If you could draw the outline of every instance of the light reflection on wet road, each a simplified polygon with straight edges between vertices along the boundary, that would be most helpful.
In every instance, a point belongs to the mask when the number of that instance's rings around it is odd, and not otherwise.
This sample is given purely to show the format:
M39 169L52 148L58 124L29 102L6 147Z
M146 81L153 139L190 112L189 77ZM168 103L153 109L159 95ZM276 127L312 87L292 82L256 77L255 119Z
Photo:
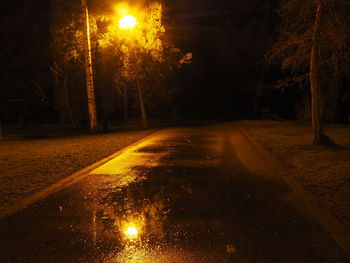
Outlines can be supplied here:
M95 170L82 180L46 198L0 222L0 262L95 262L118 263L167 263L284 262L350 262L323 230L316 224L302 215L294 205L291 190L284 182L273 175L266 162L233 124L163 130Z

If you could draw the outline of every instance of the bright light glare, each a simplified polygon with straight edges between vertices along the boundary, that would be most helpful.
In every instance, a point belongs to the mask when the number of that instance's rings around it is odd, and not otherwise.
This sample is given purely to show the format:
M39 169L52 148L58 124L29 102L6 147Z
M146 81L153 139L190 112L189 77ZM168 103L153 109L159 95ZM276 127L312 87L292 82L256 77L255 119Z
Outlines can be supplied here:
M119 16L125 16L130 12L129 5L125 2L120 2L114 6L115 10L115 11L118 15Z
M119 27L122 29L131 29L135 27L137 23L137 22L136 18L130 15L122 17L119 21Z
M135 228L137 227L131 226L130 225L124 233L129 239L136 239L138 236L138 230Z

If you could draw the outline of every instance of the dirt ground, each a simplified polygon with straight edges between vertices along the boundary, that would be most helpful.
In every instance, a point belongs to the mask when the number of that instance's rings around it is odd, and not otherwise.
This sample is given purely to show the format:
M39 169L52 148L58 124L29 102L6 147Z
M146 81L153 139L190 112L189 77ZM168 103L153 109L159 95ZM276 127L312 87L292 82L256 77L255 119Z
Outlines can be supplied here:
M290 167L291 174L287 176L294 176L305 188L312 195L319 206L324 208L334 215L338 220L350 228L350 125L325 125L325 134L329 136L338 144L344 148L333 149L312 145L312 131L310 123L302 122L274 121L244 121L240 123L267 149L274 155Z
M82 135L66 136L58 135L54 131L50 136L42 135L39 136L34 133L29 136L21 136L18 134L10 136L0 142L0 211L8 207L24 197L36 192L85 167L108 156L142 138L154 132L150 130L148 131L128 131L113 133L90 135Z

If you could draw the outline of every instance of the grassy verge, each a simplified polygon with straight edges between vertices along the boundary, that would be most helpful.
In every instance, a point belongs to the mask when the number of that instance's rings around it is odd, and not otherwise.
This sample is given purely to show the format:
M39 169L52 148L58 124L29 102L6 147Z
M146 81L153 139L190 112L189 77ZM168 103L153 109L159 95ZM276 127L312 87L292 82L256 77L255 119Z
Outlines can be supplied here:
M314 198L318 205L324 208L334 215L341 222L350 228L350 125L326 125L325 129L325 133L331 137L337 144L348 147L343 149L331 149L312 145L312 130L309 123L280 121L244 121L240 123L253 134L260 143L274 155L289 166L292 173L286 176L294 176Z
M0 142L0 211L8 207L17 201L35 192L39 191L67 176L91 164L104 158L142 138L152 133L154 131L124 131L124 132L90 135L60 136L41 136L10 136L6 139ZM45 139L41 138L49 137Z

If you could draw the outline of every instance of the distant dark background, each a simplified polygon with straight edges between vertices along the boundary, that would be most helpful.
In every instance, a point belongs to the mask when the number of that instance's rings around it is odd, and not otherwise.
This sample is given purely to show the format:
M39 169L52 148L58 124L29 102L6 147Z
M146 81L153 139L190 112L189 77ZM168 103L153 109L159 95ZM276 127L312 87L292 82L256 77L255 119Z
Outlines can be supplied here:
M178 83L183 93L178 98L182 112L189 112L194 115L217 116L233 118L253 118L258 116L258 104L257 90L263 82L266 69L264 61L265 50L270 41L269 36L274 30L274 11L275 5L274 1L249 0L245 1L219 1L204 0L200 1L176 1L170 9L169 20L173 22L178 34L178 42L182 49L192 50L194 54L193 64L186 68L179 74Z
M12 122L18 119L18 115L28 122L56 122L58 119L58 114L53 107L52 100L53 93L52 84L52 78L50 70L50 52L49 50L50 38L49 32L50 28L50 1L40 0L16 1L2 0L0 12L0 90L0 114L5 116L5 122Z

